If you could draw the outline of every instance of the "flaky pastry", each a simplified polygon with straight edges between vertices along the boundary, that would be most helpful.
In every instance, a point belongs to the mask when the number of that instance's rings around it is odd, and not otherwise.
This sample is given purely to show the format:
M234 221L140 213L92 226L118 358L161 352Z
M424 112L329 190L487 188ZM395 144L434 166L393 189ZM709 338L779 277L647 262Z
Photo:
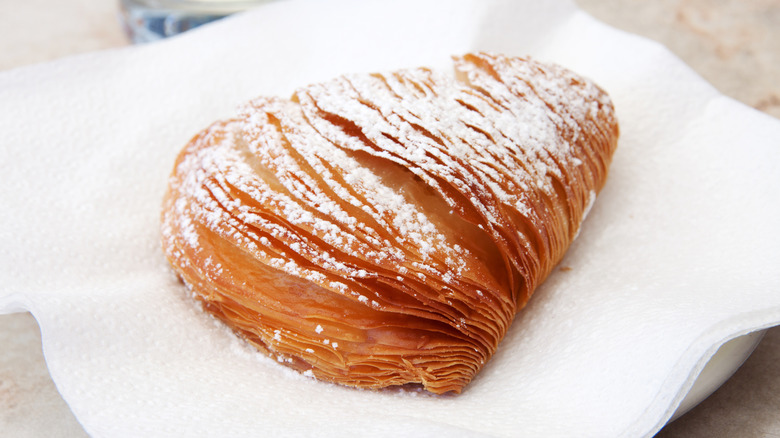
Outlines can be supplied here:
M194 137L178 157L164 202L162 220L163 247L170 263L206 309L263 352L282 363L316 378L356 387L375 388L415 383L434 393L460 392L492 356L514 317L560 259L578 232L583 217L605 182L609 164L617 143L618 127L610 97L594 83L563 68L521 58L481 53L454 58L454 75L421 68L341 77L298 89L290 99L260 97L248 103L235 118L217 122Z

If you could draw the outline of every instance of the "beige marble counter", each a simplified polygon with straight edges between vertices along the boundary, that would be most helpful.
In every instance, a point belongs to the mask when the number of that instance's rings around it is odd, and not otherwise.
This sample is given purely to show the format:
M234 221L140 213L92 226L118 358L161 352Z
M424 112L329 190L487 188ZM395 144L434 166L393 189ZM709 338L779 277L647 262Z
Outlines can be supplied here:
M780 117L780 0L578 0L579 5L597 18L618 28L654 39L664 44L722 92L772 116ZM126 45L127 41L117 21L117 3L103 0L28 0L24 2L0 1L0 71L73 54ZM86 435L58 393L48 374L41 350L40 334L34 319L28 313L0 315L0 437L77 437ZM780 327L770 329L754 353L729 381L700 405L662 430L658 437L780 437Z

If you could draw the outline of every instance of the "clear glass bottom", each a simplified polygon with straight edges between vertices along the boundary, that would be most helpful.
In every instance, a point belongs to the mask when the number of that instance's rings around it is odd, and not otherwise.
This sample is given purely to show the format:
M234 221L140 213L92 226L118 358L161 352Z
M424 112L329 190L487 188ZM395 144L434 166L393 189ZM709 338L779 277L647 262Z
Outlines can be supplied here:
M146 0L120 0L121 18L125 31L133 43L144 43L158 40L179 34L202 25L274 0Z

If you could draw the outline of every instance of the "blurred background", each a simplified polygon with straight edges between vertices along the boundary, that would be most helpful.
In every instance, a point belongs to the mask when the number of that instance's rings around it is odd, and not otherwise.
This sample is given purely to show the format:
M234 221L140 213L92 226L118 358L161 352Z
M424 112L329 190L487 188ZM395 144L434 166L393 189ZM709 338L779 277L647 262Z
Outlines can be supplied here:
M620 29L661 42L724 94L773 117L780 118L780 0L576 0L580 7L601 21ZM193 27L222 14L243 9L254 2L248 0L214 1L220 7L204 6L202 0L182 1L196 7L197 13L166 20L152 14L138 15L144 0L107 1L103 0L0 0L0 71L51 60L76 54L125 46L135 41L146 41ZM46 369L37 323L28 312L0 316L0 437L82 437L86 435L58 393ZM753 354L728 382L700 405L662 430L658 437L780 437L780 326L769 330Z

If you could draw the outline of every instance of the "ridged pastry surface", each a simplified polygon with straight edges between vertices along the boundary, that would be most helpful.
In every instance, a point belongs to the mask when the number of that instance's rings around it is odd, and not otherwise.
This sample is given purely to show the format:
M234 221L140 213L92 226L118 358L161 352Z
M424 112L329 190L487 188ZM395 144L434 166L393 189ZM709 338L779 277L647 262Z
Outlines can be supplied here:
M565 69L521 58L479 53L454 58L454 73L418 68L379 74L349 75L298 89L291 99L259 98L248 103L235 118L217 122L194 137L178 157L164 202L162 218L163 248L173 267L204 307L259 349L284 364L319 379L357 387L376 388L415 383L434 393L460 392L491 357L515 316L565 252L607 176L608 166L617 143L618 127L610 97L592 82Z

